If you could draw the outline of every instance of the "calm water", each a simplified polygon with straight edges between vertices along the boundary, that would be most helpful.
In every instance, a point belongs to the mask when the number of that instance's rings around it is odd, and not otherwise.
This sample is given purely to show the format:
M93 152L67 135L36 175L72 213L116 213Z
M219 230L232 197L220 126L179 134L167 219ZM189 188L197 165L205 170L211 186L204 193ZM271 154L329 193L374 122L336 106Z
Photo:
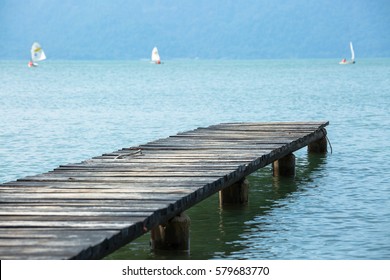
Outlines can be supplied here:
M26 61L2 61L0 69L0 183L50 170L61 164L76 162L124 147L136 145L198 127L224 122L241 121L290 121L329 120L328 135L334 152L325 156L308 156L306 150L297 151L297 175L294 180L273 178L269 166L250 176L250 203L244 207L219 208L217 196L213 196L187 211L192 220L191 237L191 254L187 256L155 255L149 251L148 236L141 237L107 258L122 259L165 259L169 258L216 259L390 259L390 60L360 60L356 65L338 65L336 60L183 61L168 61L162 65L152 65L146 61L90 62L46 61L35 69L28 69Z

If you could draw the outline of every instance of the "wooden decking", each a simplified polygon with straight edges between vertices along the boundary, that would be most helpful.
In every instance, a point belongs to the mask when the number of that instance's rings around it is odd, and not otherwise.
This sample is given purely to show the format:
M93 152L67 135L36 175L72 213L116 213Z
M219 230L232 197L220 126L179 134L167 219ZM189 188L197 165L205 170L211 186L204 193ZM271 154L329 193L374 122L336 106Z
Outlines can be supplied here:
M197 129L135 147L123 149L78 163L61 166L50 172L17 180L0 185L0 259L94 259L103 257L220 190L240 180L251 173L325 136L328 122L299 122L294 123L227 123Z

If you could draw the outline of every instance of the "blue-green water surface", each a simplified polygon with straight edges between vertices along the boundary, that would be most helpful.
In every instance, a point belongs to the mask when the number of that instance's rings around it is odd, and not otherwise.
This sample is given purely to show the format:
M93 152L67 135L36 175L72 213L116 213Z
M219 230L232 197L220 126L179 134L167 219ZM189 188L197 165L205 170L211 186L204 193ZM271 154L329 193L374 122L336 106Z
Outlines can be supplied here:
M338 65L337 60L295 60L221 61L185 60L167 61L161 65L153 65L146 61L44 61L38 68L30 69L24 61L1 61L0 73L0 183L51 170L61 164L80 161L111 151L144 143L198 127L224 122L255 121L308 121L327 120L331 123L327 129L332 151L325 156L311 156L303 149L297 152L297 175L294 180L273 178L269 166L250 175L250 200L247 206L220 208L217 196L213 196L187 211L192 220L191 235L191 251L189 255L155 254L149 251L148 235L141 237L108 257L112 259L390 259L390 59L365 59L354 65Z

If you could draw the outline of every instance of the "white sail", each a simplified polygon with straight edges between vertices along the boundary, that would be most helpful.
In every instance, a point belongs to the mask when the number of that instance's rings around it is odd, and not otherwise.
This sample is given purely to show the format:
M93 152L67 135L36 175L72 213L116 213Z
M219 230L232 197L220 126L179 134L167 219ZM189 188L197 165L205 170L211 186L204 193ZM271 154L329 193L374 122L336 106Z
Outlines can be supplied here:
M351 41L350 43L351 56L351 60L354 61L355 60L355 56L353 46Z
M160 63L160 58L157 47L154 47L152 51L151 60L152 62L156 63Z
M352 42L350 42L351 59L350 62L349 60L348 62L346 58L344 58L338 63L341 64L355 64L355 55L353 47Z
M46 56L44 52L39 43L35 42L34 42L31 49L31 57L33 62L36 62L41 61L46 59Z

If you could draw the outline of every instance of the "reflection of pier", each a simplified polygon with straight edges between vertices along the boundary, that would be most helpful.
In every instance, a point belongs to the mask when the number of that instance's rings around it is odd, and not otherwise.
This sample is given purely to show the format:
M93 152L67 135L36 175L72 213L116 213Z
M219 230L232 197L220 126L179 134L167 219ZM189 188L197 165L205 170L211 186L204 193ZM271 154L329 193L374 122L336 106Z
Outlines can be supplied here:
M221 124L182 133L139 146L120 150L79 163L62 166L50 172L21 179L0 185L0 259L92 259L101 258L151 230L152 244L153 249L168 249L189 250L189 218L182 212L220 190L220 204L233 203L246 203L248 193L245 177L268 164L274 163L274 175L294 176L295 170L295 158L292 152L308 145L311 152L326 152L326 132L324 128L329 122L303 122L299 123L239 123Z
M263 252L261 256L270 256L270 249L273 245L271 240L267 240L266 233L270 226L265 222L275 209L289 205L291 201L285 203L286 198L293 197L296 192L298 200L300 196L299 192L305 192L314 187L313 183L318 175L322 174L326 168L327 154L307 153L302 152L297 154L296 169L296 177L269 176L272 174L271 166L264 167L251 174L247 177L249 181L249 204L238 204L220 205L218 219L214 219L213 215L208 214L208 220L194 221L195 225L191 227L192 233L196 231L192 236L191 242L192 246L191 251L193 254L195 247L199 251L200 242L203 241L202 237L197 237L198 234L208 233L208 240L214 243L213 248L219 246L221 252L221 256L211 251L207 255L208 245L203 247L205 258L234 258L235 255L239 255L241 259L247 259L244 252L252 252L253 248L258 248L257 252ZM209 199L204 202L202 209L195 207L191 208L190 216L201 215L205 213L207 207L211 208L213 203L216 203L215 199ZM279 228L276 224L274 230ZM250 255L248 259L252 259Z

